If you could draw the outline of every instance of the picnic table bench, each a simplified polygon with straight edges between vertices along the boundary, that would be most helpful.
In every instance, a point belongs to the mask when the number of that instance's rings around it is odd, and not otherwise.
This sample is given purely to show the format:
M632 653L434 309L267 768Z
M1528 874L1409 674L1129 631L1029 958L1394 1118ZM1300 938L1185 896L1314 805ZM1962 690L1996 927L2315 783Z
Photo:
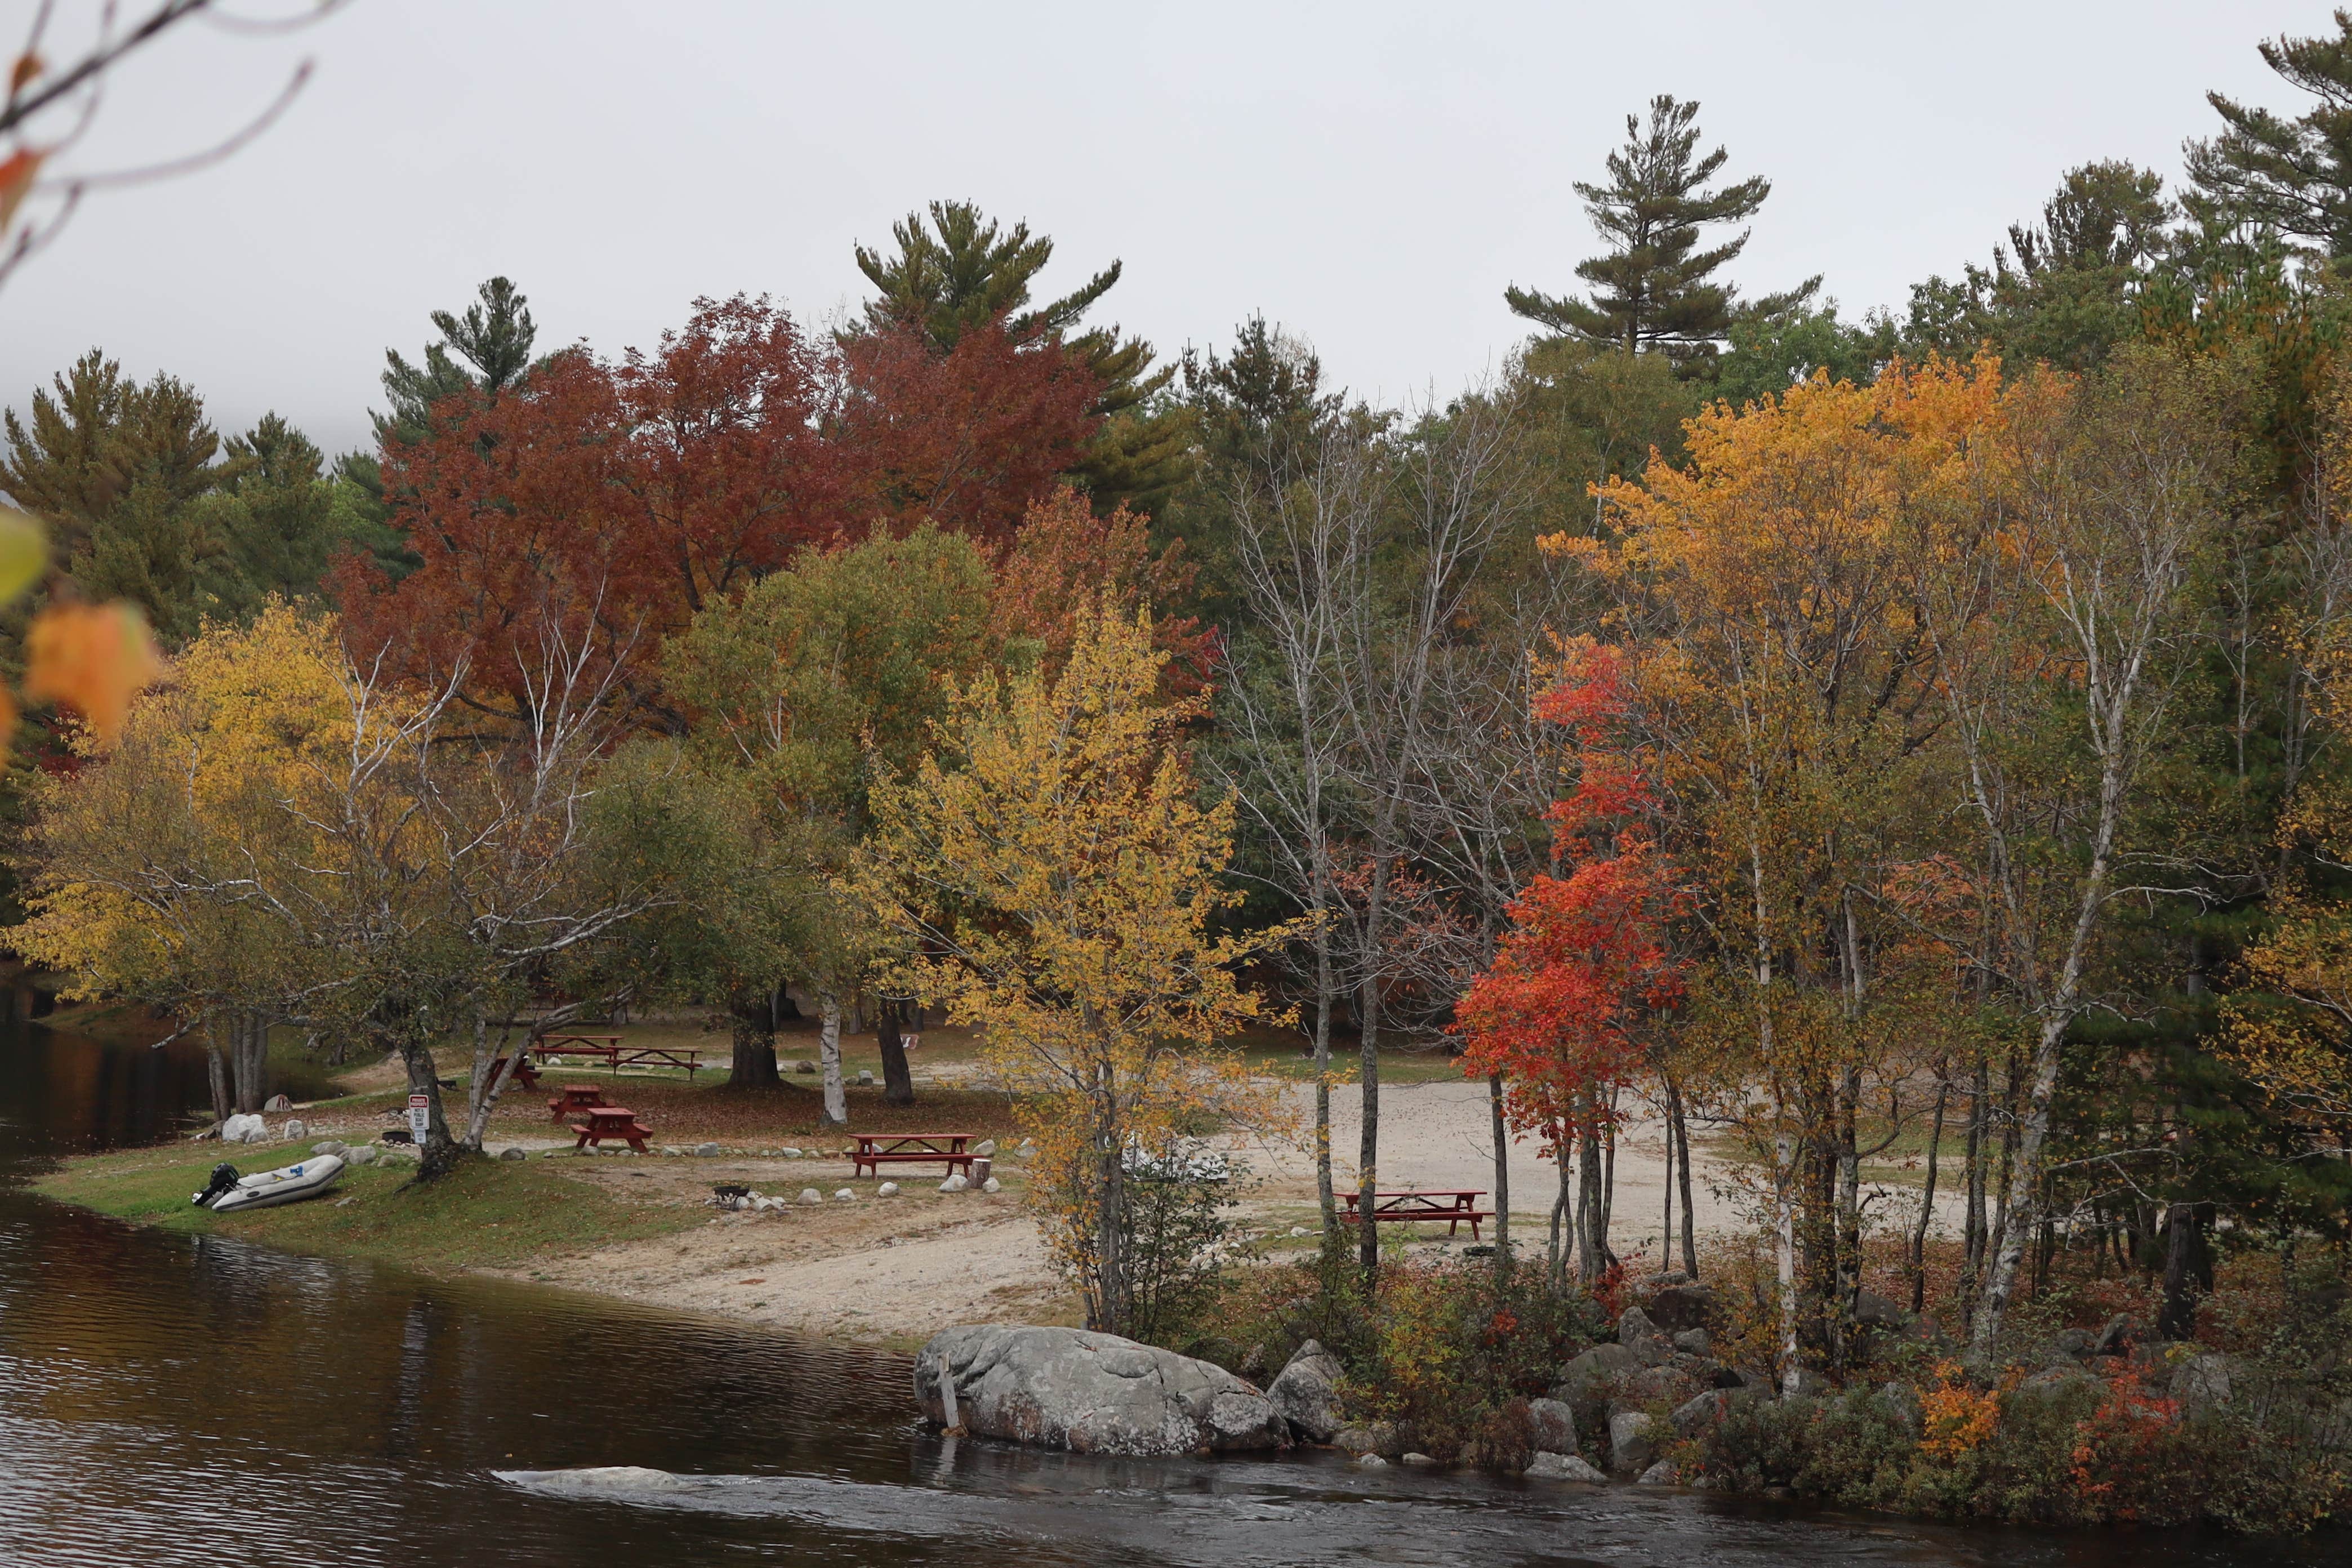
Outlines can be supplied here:
M615 1071L620 1065L659 1065L683 1068L688 1073L690 1081L699 1068L698 1053L657 1047L622 1047L614 1061Z
M622 1050L619 1035L550 1035L531 1047L532 1052L543 1059L563 1057L594 1058L605 1061L616 1074Z
M975 1156L968 1149L974 1135L968 1133L854 1133L856 1146L848 1152L853 1161L853 1174L878 1173L882 1163L943 1163L952 1174L960 1169L968 1177Z
M599 1106L586 1110L584 1123L573 1123L571 1128L577 1135L575 1149L595 1146L608 1139L622 1141L637 1152L646 1153L650 1130L637 1122L634 1111L625 1107Z
M1490 1209L1478 1209L1475 1201L1484 1195L1484 1190L1417 1190L1377 1193L1370 1218L1374 1223L1445 1220L1449 1236L1456 1234L1459 1224L1466 1222L1472 1226L1474 1241L1479 1239L1482 1221L1494 1215ZM1349 1212L1341 1217L1350 1222L1360 1222L1358 1192L1344 1194Z
M600 1088L591 1085L567 1085L561 1087L559 1094L548 1100L552 1121L561 1123L576 1114L608 1105Z

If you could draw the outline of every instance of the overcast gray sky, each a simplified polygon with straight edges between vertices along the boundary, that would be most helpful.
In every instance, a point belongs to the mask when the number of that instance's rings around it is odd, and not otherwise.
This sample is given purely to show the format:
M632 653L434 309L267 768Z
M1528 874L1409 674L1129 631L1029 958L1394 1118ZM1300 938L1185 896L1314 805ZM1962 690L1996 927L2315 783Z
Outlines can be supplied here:
M960 195L1052 235L1065 287L1117 256L1127 267L1107 312L1167 351L1225 343L1234 322L1260 310L1316 344L1331 375L1376 399L1448 392L1499 363L1523 334L1500 298L1509 281L1560 291L1594 243L1570 182L1596 175L1627 114L1661 90L1701 100L1704 132L1731 150L1726 174L1775 182L1736 279L1755 293L1819 272L1849 312L1903 303L1912 281L1979 258L2076 163L2121 156L2176 175L2183 137L2210 132L2208 87L2301 110L2254 53L2261 37L2332 30L2318 0L1983 0L1969 6L1841 0L1580 4L785 5L740 0L361 0L292 39L226 37L194 25L122 73L79 163L93 167L182 153L235 126L307 54L318 73L282 124L226 164L173 183L96 197L63 237L0 291L0 398L21 408L34 385L95 342L142 375L163 368L194 384L226 429L276 407L332 450L362 442L386 344L413 353L432 334L425 317L502 271L529 293L545 346L582 338L604 353L651 342L700 295L769 292L819 326L861 298L850 250L928 198Z

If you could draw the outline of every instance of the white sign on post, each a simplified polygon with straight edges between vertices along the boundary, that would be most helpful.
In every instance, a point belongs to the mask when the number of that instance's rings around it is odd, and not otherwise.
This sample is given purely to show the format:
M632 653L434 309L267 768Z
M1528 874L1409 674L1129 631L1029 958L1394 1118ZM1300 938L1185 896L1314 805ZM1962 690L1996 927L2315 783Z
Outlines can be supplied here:
M413 1094L408 1097L408 1118L415 1144L421 1148L427 1142L430 1116L430 1099L427 1095Z

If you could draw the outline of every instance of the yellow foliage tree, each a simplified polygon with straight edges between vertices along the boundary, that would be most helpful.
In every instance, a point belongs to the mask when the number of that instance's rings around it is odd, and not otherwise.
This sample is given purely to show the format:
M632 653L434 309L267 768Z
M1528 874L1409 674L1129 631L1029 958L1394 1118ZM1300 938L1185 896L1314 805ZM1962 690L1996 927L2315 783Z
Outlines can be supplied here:
M26 957L70 977L68 998L134 995L193 1028L224 1023L233 1044L233 1091L225 1081L218 1045L213 1048L215 1110L259 1109L262 1022L322 985L315 952L265 912L265 887L277 868L314 856L318 836L279 804L299 792L299 775L350 752L353 716L337 678L342 664L331 624L273 605L249 627L216 629L190 646L173 682L112 720L119 743L102 756L100 733L81 734L82 765L73 773L41 776L32 793L31 827L18 861L34 889L30 917L11 937ZM200 889L240 888L242 896L216 899Z
M955 691L930 752L908 773L885 775L870 795L874 824L856 879L861 897L913 951L899 978L915 995L985 1033L984 1059L997 1080L1017 1097L1040 1150L1034 1174L1053 1254L1079 1286L1090 1327L1123 1332L1132 1309L1126 1189L1136 1160L1162 1157L1205 1118L1272 1129L1279 1102L1217 1048L1220 1038L1260 1012L1233 971L1291 938L1286 928L1234 935L1213 930L1239 897L1220 883L1233 847L1234 804L1200 805L1181 742L1202 704L1164 699L1150 618L1099 607L1082 616L1067 661L1057 672L982 676Z

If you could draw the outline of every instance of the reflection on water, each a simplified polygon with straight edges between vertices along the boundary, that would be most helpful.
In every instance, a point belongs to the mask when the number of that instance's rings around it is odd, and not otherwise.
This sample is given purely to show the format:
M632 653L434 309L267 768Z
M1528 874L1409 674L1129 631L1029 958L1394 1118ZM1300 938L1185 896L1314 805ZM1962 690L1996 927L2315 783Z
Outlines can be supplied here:
M2150 1561L2232 1568L2330 1558L2319 1543L2257 1547L2224 1540L1969 1533L1885 1521L1816 1520L1625 1488L1596 1492L1393 1470L1367 1475L1324 1457L1265 1462L1109 1462L931 1437L913 1424L905 1357L827 1347L547 1290L295 1258L235 1240L165 1237L0 1191L0 1562L14 1564L475 1564L959 1563L1015 1552L1025 1564L1651 1563L2127 1564ZM118 1047L34 1029L0 1035L0 1172L17 1173L55 1151L148 1138L205 1094L201 1052ZM635 1465L711 1479L669 1491L591 1496L529 1473Z

